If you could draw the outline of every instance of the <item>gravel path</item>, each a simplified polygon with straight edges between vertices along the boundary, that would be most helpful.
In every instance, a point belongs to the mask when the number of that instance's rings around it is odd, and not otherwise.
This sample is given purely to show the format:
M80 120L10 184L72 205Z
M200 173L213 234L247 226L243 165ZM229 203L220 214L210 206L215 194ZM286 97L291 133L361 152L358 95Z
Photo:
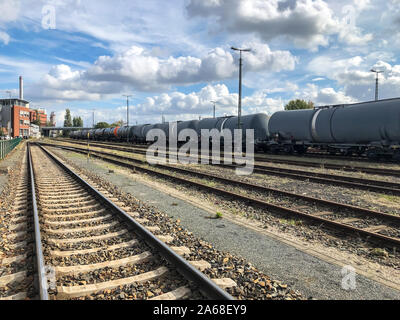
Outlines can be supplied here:
M227 220L207 219L210 215L208 211L200 209L193 205L147 186L121 174L109 172L109 167L101 161L87 163L86 157L57 150L57 152L67 157L79 165L93 172L126 192L166 213L171 217L180 220L182 225L199 237L213 244L217 249L227 251L241 256L252 263L258 268L265 273L290 285L295 289L303 293L305 297L321 299L400 299L400 292L359 275L356 276L356 289L347 291L341 288L341 284L343 277L341 273L342 268L316 258L281 242Z
M22 152L26 151L25 150L25 143L22 143L14 149L5 159L1 160L0 161L0 195L1 195L8 181L8 177L11 170L13 170L14 166L19 162L22 156Z

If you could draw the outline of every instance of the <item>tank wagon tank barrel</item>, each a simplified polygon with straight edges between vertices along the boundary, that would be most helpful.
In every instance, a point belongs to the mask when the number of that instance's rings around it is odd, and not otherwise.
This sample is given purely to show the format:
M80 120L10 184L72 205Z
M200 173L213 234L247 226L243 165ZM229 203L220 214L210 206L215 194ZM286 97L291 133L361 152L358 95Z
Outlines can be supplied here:
M314 109L283 111L276 112L270 117L263 113L242 116L241 121L243 132L242 138L246 140L246 129L254 129L254 135L255 149L276 152L294 152L303 153L310 147L331 151L365 153L369 156L382 155L393 157L400 160L400 112L400 98L332 106L325 106ZM133 143L147 143L146 138L149 131L153 129L158 129L164 132L167 142L170 134L170 123L157 123L92 130L84 130L71 133L71 137L75 139L87 139L88 131L91 139L110 141L126 141L129 133L129 141ZM229 130L233 136L234 131L237 127L238 118L234 116L229 117L207 118L200 120L179 121L171 123L176 126L177 134L186 129L194 129L200 139L202 136L202 129L215 129L219 132L225 129Z

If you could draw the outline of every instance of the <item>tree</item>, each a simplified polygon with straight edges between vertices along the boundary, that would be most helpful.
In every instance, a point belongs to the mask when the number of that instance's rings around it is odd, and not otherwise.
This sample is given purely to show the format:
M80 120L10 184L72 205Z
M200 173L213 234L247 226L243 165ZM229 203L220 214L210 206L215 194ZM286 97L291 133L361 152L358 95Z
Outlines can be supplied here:
M66 109L66 111L64 123L64 127L72 127L73 124L72 123L70 110L68 109Z
M83 127L83 119L82 121L81 117L74 117L73 120L73 127Z
M122 127L123 125L123 120L119 120L121 121L118 121L110 125L110 127Z
M30 123L37 125L37 126L41 126L41 123L39 119L37 119L33 121Z
M99 122L95 125L95 129L99 129L108 128L111 126L106 122Z
M73 124L72 123L70 110L68 109L66 109L66 111L64 123L64 127L72 127ZM64 131L63 130L63 135L65 136L69 136L70 131L68 130Z
M41 126L41 123L39 118L39 114L38 110L35 110L36 118L35 120L30 123L34 124L38 126Z
M311 101L306 102L305 100L297 99L296 100L292 100L287 104L284 106L285 110L292 110L309 109L313 109L314 107L314 103Z

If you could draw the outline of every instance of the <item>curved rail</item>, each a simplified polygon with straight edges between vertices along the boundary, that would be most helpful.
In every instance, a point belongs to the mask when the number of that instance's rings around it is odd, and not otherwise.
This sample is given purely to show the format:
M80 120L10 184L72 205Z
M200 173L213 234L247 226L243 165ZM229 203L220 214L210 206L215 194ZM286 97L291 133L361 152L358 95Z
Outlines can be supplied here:
M199 287L199 288L208 298L218 300L234 300L234 298L214 283L205 275L176 253L169 247L165 243L161 241L124 211L118 207L103 195L86 181L60 161L49 152L43 146L39 145L46 154L62 168L99 198L102 202L111 207L131 226L135 233L141 237L146 242L155 249L168 261L187 279L196 283Z
M400 195L400 184L396 183L378 180L358 178L340 175L313 172L296 169L282 168L264 165L254 164L254 172L256 173L268 175L282 176L298 180L305 180L330 185L334 185L357 189L386 193L394 195ZM133 151L138 154L145 155L147 151L141 150L137 150L123 147L102 145L97 143L90 145L96 147L126 152ZM238 165L218 164L209 164L212 165L234 169ZM84 144L79 142L67 142L73 144Z
M139 165L133 165L131 161L136 162L143 163L144 161L98 151L92 151L91 155L112 163L119 165L136 169L141 171L177 181L181 183L187 183L212 192L237 199L266 208L272 209L319 222L343 231L349 232L354 235L354 233L365 236L367 240L375 240L382 241L395 246L400 247L400 239L387 236L375 232L369 231L343 223L324 218L318 215L314 215L273 204L251 197L245 196L241 194L228 191L220 188L214 187L198 182L157 171L152 170ZM262 189L266 191L278 192L284 195L300 198L305 200L319 202L326 205L339 207L368 215L397 223L400 223L400 217L380 212L321 199L309 197L255 185L253 185L229 179L214 176L184 169L163 165L157 165L161 168L174 170L203 176L224 181L254 188ZM85 154L86 150L78 148L49 145L58 148ZM120 160L130 161L131 163L124 162Z

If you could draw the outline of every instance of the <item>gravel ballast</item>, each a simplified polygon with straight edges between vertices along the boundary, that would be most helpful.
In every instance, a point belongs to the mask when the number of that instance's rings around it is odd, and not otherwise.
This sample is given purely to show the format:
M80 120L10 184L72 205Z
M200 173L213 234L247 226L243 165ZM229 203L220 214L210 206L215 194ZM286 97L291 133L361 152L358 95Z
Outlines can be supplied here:
M359 275L356 278L356 289L345 291L341 286L342 278L342 267L326 262L286 244L234 223L226 219L209 219L210 213L191 204L159 191L117 172L110 172L110 165L98 160L87 162L86 157L63 151L57 150L56 153L63 155L78 165L92 172L116 186L122 191L127 193L167 214L172 218L180 220L183 227L187 229L197 236L214 245L217 249L226 251L240 256L251 262L259 269L272 277L280 280L303 293L306 298L329 299L400 299L400 292Z

